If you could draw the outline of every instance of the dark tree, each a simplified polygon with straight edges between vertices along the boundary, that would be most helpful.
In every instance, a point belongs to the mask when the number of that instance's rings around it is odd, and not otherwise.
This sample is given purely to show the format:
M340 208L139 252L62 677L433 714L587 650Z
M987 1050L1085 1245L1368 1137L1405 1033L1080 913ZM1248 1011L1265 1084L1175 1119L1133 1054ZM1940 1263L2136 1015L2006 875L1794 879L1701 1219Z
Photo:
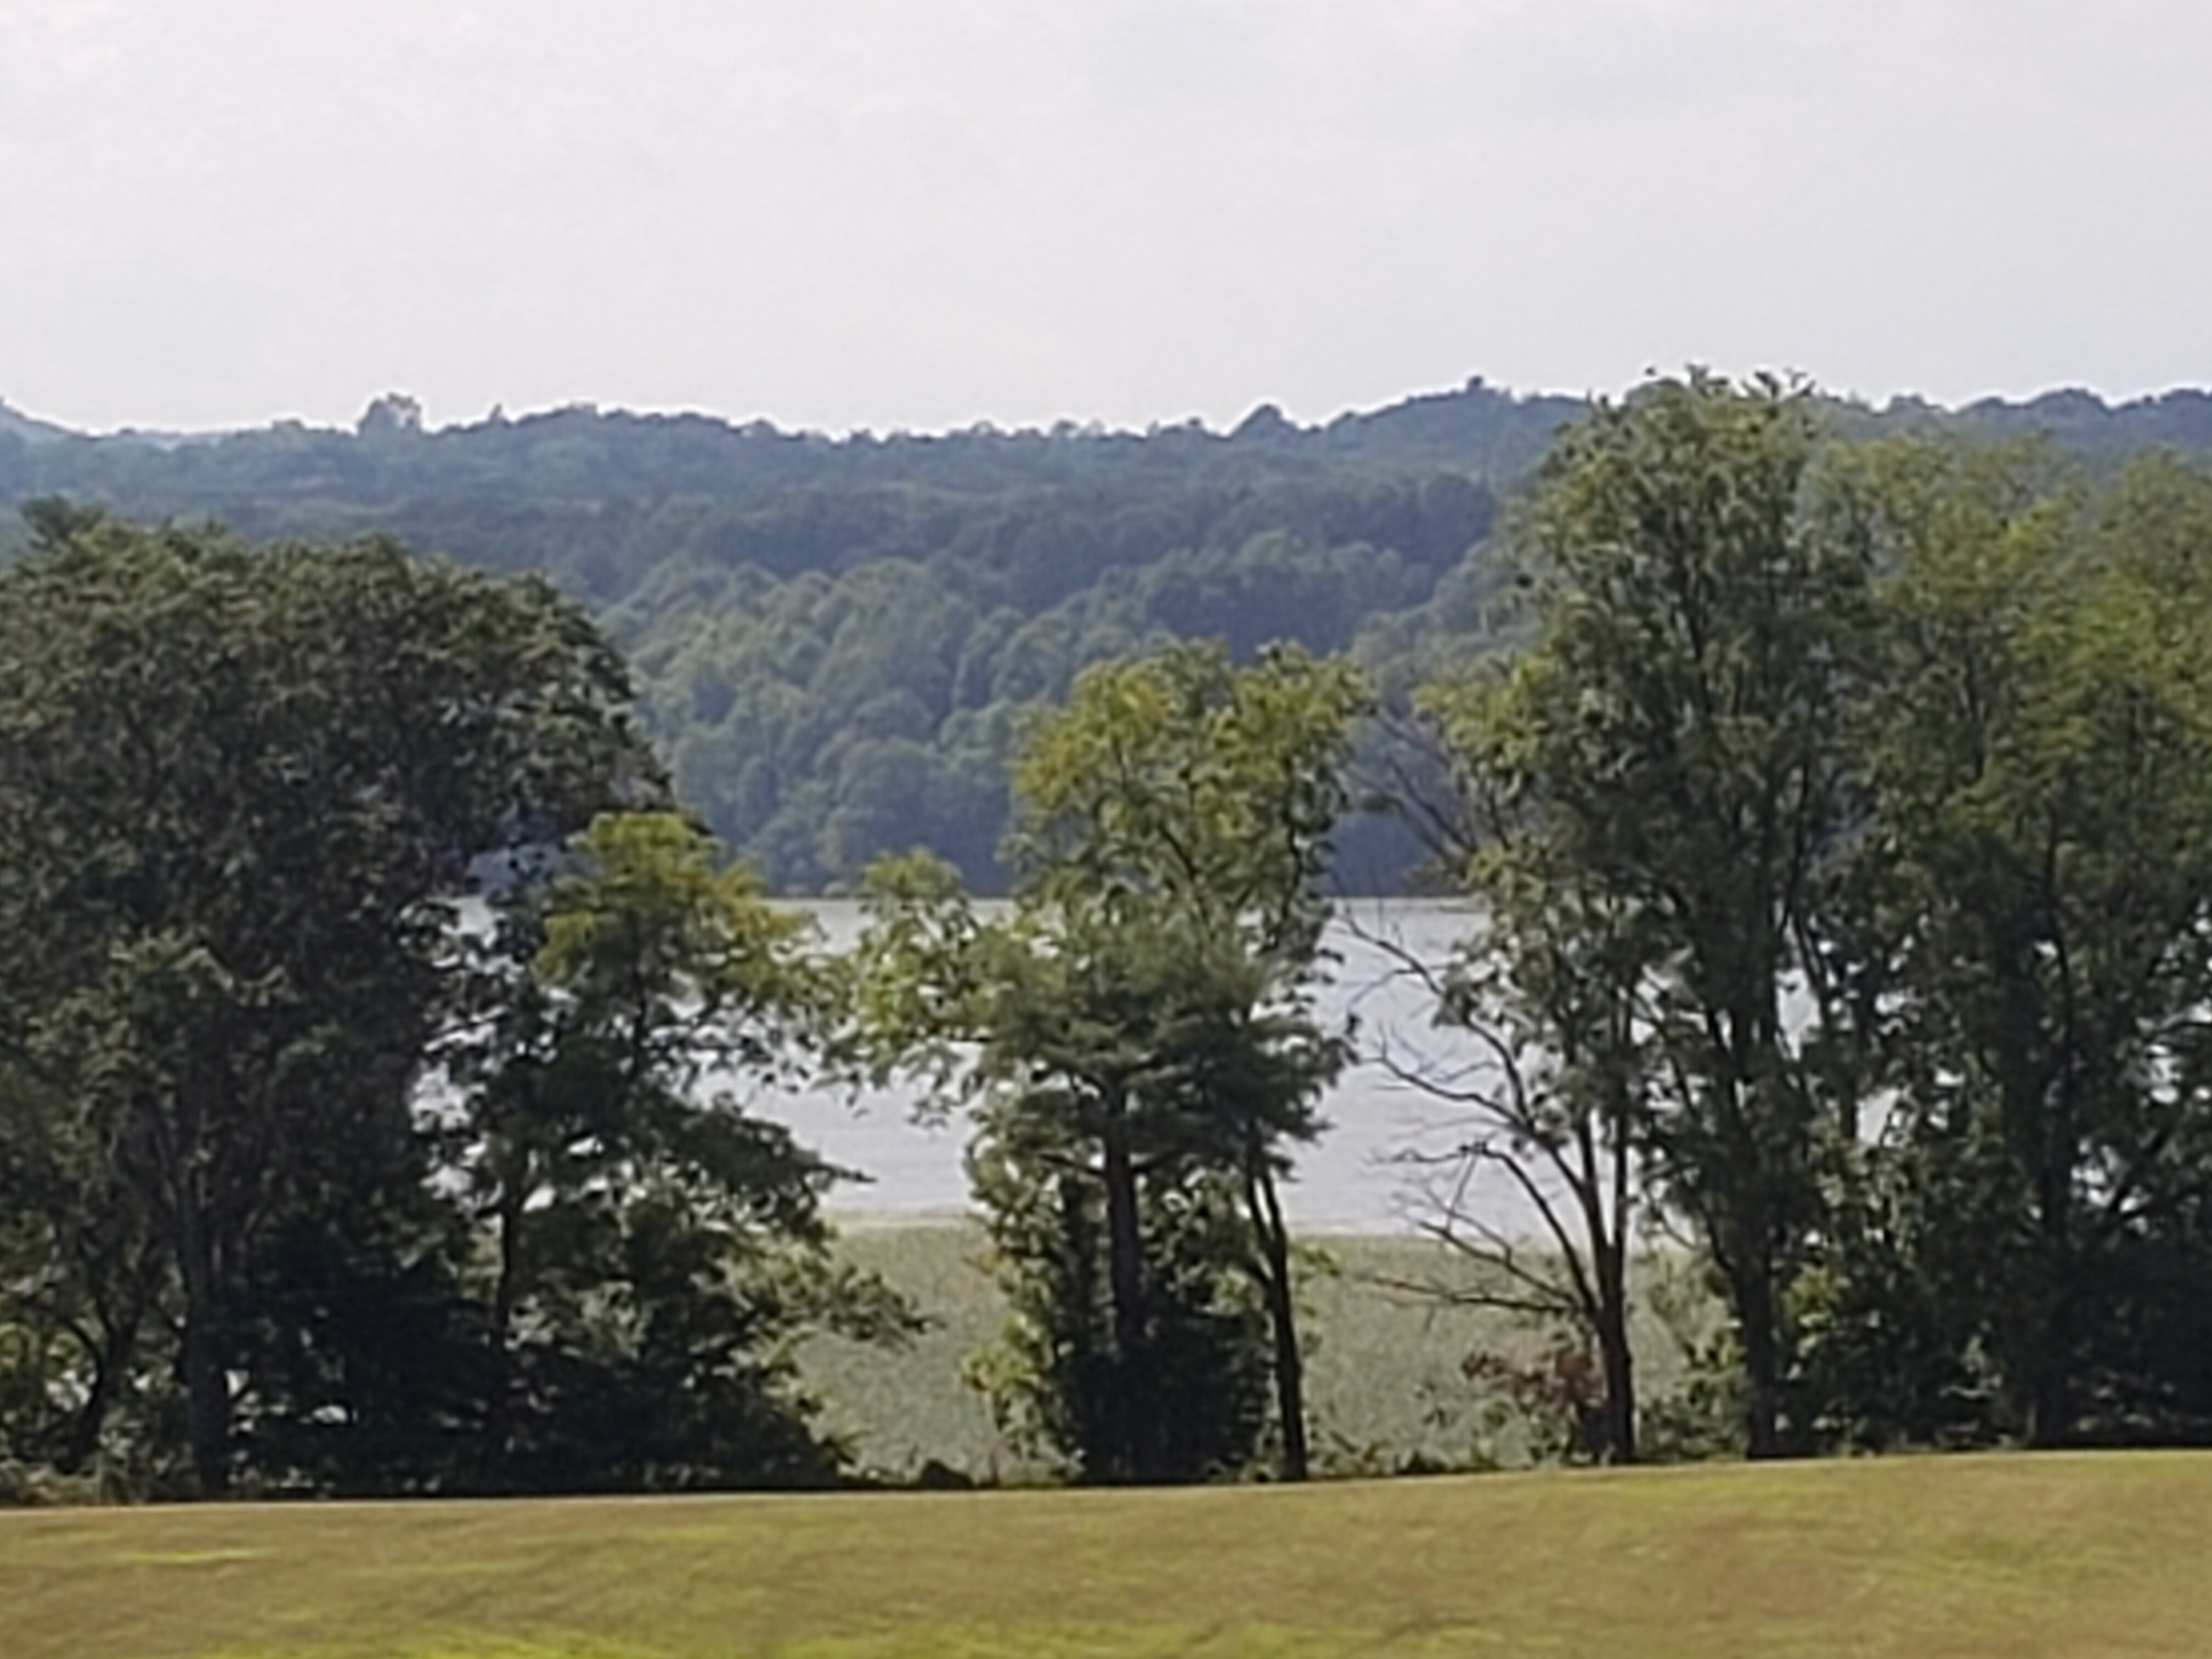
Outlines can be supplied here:
M94 514L58 509L33 515L40 544L0 579L0 923L11 947L0 968L0 1044L60 1118L46 1141L76 1173L46 1183L52 1227L91 1203L118 1205L118 1237L143 1228L172 1282L192 1471L203 1493L223 1492L230 1474L242 1297L260 1250L290 1216L373 1203L420 1174L410 1093L458 978L452 907L506 857L558 841L654 775L623 714L629 691L622 665L582 614L541 583L501 581L410 556L392 542L252 547L216 529L143 528Z

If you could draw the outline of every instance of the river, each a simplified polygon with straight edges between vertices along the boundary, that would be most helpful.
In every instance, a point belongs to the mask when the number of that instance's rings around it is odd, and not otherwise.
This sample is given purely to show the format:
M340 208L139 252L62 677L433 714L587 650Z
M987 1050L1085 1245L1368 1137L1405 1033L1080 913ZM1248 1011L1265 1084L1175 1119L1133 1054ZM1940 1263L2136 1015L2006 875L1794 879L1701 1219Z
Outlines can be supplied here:
M1467 1050L1433 1027L1431 994L1401 953L1439 965L1471 923L1468 908L1431 900L1359 900L1343 904L1327 939L1332 979L1319 1001L1326 1018L1352 1021L1359 1060L1344 1073L1322 1103L1328 1127L1316 1142L1299 1150L1285 1198L1289 1214L1307 1231L1389 1232L1407 1230L1424 1210L1420 1170L1406 1163L1407 1155L1445 1153L1456 1139L1455 1115L1446 1104L1397 1079L1384 1058L1444 1068L1471 1064ZM866 1174L869 1181L837 1188L829 1208L848 1225L957 1215L967 1205L962 1161L963 1124L928 1127L913 1121L914 1095L893 1091L854 1098L827 1092L757 1095L749 1109L789 1125L802 1141L834 1162ZM857 907L848 902L810 902L832 949L848 945L862 924ZM1488 1194L1485 1204L1492 1214L1519 1212L1502 1194Z

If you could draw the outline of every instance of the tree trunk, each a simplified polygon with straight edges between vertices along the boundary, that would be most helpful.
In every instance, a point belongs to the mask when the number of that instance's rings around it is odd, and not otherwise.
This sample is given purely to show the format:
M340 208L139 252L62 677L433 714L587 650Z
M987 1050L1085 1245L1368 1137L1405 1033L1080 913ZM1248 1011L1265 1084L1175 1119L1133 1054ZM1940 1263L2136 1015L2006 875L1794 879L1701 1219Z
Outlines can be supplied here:
M520 1235L526 1193L520 1181L504 1183L497 1208L499 1229L499 1266L494 1292L491 1326L492 1360L485 1422L486 1469L496 1481L505 1475L512 1450L514 1375L512 1329L521 1278Z
M73 1475L82 1471L97 1449L112 1396L112 1375L105 1360L95 1358L92 1383L83 1401L71 1416L70 1430L58 1466L62 1473Z
M1771 1273L1759 1270L1739 1281L1736 1297L1739 1334L1742 1343L1746 1386L1745 1416L1746 1455L1753 1460L1771 1459L1783 1455L1779 1433L1779 1345Z
M178 1364L185 1395L186 1442L199 1497L223 1498L229 1489L231 1402L224 1348L222 1282L216 1229L208 1194L212 1155L200 1131L210 1115L204 1103L210 1091L180 1087L172 1103L151 1101L143 1109L149 1125L162 1202L162 1231L173 1255L185 1305Z
M1304 1481L1309 1476L1309 1449L1304 1410L1302 1358L1297 1329L1288 1235L1273 1176L1256 1148L1248 1150L1246 1173L1247 1203L1262 1254L1261 1280L1273 1336L1274 1374L1283 1445L1281 1474L1285 1481Z
M2071 1435L2070 1351L2072 1346L2071 1168L2057 1168L2046 1148L2045 1166L2039 1173L2038 1308L2028 1403L2027 1437L2032 1445L2046 1448L2063 1443Z
M97 1453L106 1418L137 1342L140 1319L135 1312L126 1320L120 1320L102 1333L102 1340L90 1346L94 1375L85 1399L71 1416L70 1431L60 1462L62 1472L73 1474L82 1471Z
M1596 1261L1600 1292L1595 1323L1604 1391L1603 1413L1607 1462L1628 1465L1638 1460L1633 1355L1628 1333L1629 1311L1624 1249L1617 1238L1601 1243Z
M2048 1352L2040 1359L2029 1405L2028 1443L2041 1449L2064 1444L2071 1432L2070 1392L2065 1365ZM2058 1334L2046 1327L2044 1341L2050 1344Z
M1115 1408L1117 1477L1140 1480L1157 1478L1158 1461L1153 1451L1158 1438L1152 1420L1155 1404L1151 1397L1137 1182L1122 1099L1117 1094L1105 1101L1103 1157L1109 1241L1109 1276L1116 1363L1122 1383Z
M224 1363L213 1264L198 1228L191 1228L183 1264L185 1309L180 1359L186 1400L187 1437L198 1490L203 1498L222 1498L228 1492L230 1401L228 1370Z

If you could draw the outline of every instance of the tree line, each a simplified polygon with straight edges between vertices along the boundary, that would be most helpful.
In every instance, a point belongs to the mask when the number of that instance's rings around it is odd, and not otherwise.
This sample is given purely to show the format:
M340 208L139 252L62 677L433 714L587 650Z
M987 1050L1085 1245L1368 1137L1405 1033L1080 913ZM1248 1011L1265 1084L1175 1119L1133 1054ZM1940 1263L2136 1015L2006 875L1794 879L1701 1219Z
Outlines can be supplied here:
M790 1334L820 1326L892 1337L911 1319L897 1298L831 1261L818 1201L838 1172L730 1098L737 1082L797 1062L827 1004L799 931L670 803L663 774L631 720L626 670L596 628L550 587L413 557L392 542L253 546L214 530L149 529L58 504L33 513L36 546L0 580L0 905L9 948L0 969L0 1443L9 1460L129 1492L529 1491L823 1482L838 1466L791 1386Z
M694 415L642 416L579 407L428 429L410 398L380 398L350 432L288 423L213 437L125 433L94 439L0 412L0 501L62 495L143 520L219 520L251 539L340 540L375 532L488 571L541 573L586 606L630 661L645 724L685 801L783 892L855 891L871 860L921 840L981 889L1005 890L1012 876L997 853L1015 809L1007 786L1025 712L1060 701L1082 668L1188 638L1228 637L1242 655L1276 637L1353 656L1392 697L1461 653L1508 636L1498 592L1508 561L1497 517L1583 400L1511 395L1480 382L1304 427L1264 406L1227 433L1184 422L1133 434L1085 428L825 436ZM2201 453L2212 445L2212 398L2186 390L2113 408L2081 392L1947 411L1907 398L1879 410L1824 401L1837 429L1854 436L1909 429L1991 440L2038 428L2094 466L2153 442ZM1419 847L1370 817L1346 825L1334 856L1346 884L1364 892L1401 891L1419 877Z
M1396 1061L1462 1113L1464 1158L1521 1191L1540 1237L1462 1205L1431 1218L1486 1297L1555 1325L1572 1454L1623 1462L1695 1441L1647 1435L1629 1328L1639 1253L1674 1251L1707 1277L1727 1316L1699 1377L1723 1442L1754 1456L1893 1445L2197 1438L2212 1419L2212 1155L2203 1073L2212 875L2207 775L2212 474L2167 454L2084 469L2050 446L1856 434L1807 387L1690 375L1596 406L1561 435L1500 538L1506 650L1445 659L1401 712L1355 661L1300 644L1170 643L1092 665L1015 730L1004 910L977 909L961 868L926 852L872 861L860 945L833 958L688 816L636 723L624 665L579 606L542 582L472 573L380 542L268 544L50 503L29 515L36 545L0 579L0 1444L18 1465L103 1472L130 1491L537 1491L825 1482L842 1465L793 1382L791 1343L813 1328L898 1341L918 1311L835 1263L819 1202L839 1173L746 1109L750 1092L799 1078L919 1077L933 1111L959 1116L1010 1322L973 1370L1004 1422L1086 1480L1307 1473L1297 1249L1279 1193L1358 1036L1317 1015L1332 847L1355 800L1416 824L1476 920L1451 961L1428 963L1439 1024L1480 1056L1448 1075ZM1426 766L1372 772L1379 726Z
M1583 1331L1602 1362L1605 1453L1632 1456L1636 1422L1623 1266L1625 1241L1662 1224L1692 1244L1729 1311L1729 1340L1714 1361L1751 1455L1843 1447L2201 1437L2212 1425L2211 1141L2204 1068L2212 867L2205 669L2212 666L2212 473L2161 452L2090 477L2036 442L1981 447L1907 438L1838 443L1802 388L1692 379L1655 384L1565 434L1519 526L1538 631L1527 651L1475 667L1426 694L1464 786L1461 872L1489 922L1439 981L1448 1016L1489 1043L1494 1070L1462 1097L1482 1126L1472 1153L1517 1174L1550 1176L1553 1253L1533 1271L1469 1217L1448 1230Z

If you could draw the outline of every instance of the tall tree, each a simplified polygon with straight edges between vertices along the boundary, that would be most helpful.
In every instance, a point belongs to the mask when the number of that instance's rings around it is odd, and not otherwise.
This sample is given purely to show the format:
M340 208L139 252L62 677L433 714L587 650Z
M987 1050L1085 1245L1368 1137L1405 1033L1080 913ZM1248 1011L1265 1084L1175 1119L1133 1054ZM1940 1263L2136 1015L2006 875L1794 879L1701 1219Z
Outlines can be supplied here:
M1243 1261L1267 1311L1285 1474L1303 1477L1308 1462L1290 1246L1279 1189L1291 1146L1318 1132L1317 1094L1344 1061L1340 1038L1320 1027L1310 1005L1327 905L1316 885L1342 796L1339 767L1365 693L1349 666L1280 648L1238 670L1221 647L1184 647L1086 672L1066 705L1032 732L1015 776L1023 816L1011 853L1018 874L1014 915L991 927L947 905L942 884L893 894L874 947L896 993L880 1005L891 1023L955 1030L981 1045L964 1084L983 1103L981 1154L1000 1170L982 1190L1026 1205L1024 1186L1054 1167L1097 1203L1106 1346L1130 1404L1100 1462L1121 1478L1158 1478L1165 1468L1164 1403L1154 1387L1165 1303L1146 1221L1234 1194L1242 1206Z
M819 1484L836 1470L836 1451L814 1437L792 1382L788 1341L800 1328L823 1323L863 1336L897 1335L908 1326L905 1309L878 1284L833 1268L818 1200L842 1172L799 1146L788 1129L746 1112L743 1094L803 1069L826 1023L834 983L808 951L806 918L771 906L744 866L721 866L713 837L672 813L604 815L574 842L575 866L507 905L508 931L530 945L518 980L500 987L491 1018L447 1049L453 1103L441 1182L458 1188L489 1267L487 1396L474 1479L492 1488L554 1489Z
M362 1202L419 1172L410 1092L455 976L452 904L504 854L562 837L654 775L623 714L628 688L619 660L580 613L541 583L501 581L410 556L392 542L253 548L216 529L141 528L92 513L34 514L40 544L0 578L0 922L13 947L0 970L0 1041L77 1122L57 1140L86 1146L126 1191L173 1279L191 1466L202 1492L224 1491L231 1473L237 1304L257 1250L289 1214Z
M2104 490L2090 490L2033 448L1979 452L1925 445L1892 446L1865 459L1858 499L1896 573L1883 592L1893 665L1869 730L1880 831L1869 846L1892 915L1899 1103L1892 1136L1917 1193L1936 1194L1920 1231L1954 1328L1992 1357L2006 1399L2003 1427L2047 1444L2069 1437L2087 1417L2101 1435L2155 1419L2181 1379L2128 1376L2130 1317L2173 1324L2174 1292L2154 1293L2147 1274L2202 1297L2203 1251L2191 1235L2212 1190L2212 1109L2203 1013L2212 989L2212 707L2202 689L2212 681L2212 477L2165 458L2140 463Z
M1648 1137L1671 1201L1693 1222L1724 1291L1743 1356L1746 1448L1755 1456L1782 1450L1781 1399L1789 1355L1784 1293L1820 1224L1819 1146L1853 1133L1857 1102L1835 1096L1820 1040L1844 1010L1823 931L1827 872L1856 809L1842 734L1845 706L1863 669L1869 569L1865 549L1808 511L1821 428L1809 392L1764 380L1741 386L1701 374L1651 383L1564 432L1514 532L1535 583L1541 630L1496 705L1455 732L1467 767L1512 799L1581 896L1632 915L1650 1040ZM1815 1009L1802 1025L1784 1016L1790 986L1809 987Z
M1284 1147L1317 1133L1316 1097L1345 1061L1341 1042L1316 1024L1309 1001L1329 909L1319 884L1346 793L1341 775L1353 722L1368 703L1364 686L1348 665L1277 647L1240 672L1220 647L1181 646L1136 662L1092 671L1079 679L1065 709L1039 727L1022 757L1014 783L1024 808L1016 858L1032 872L1031 894L1071 915L1095 904L1114 922L1185 940L1186 961L1207 966L1201 994L1183 998L1169 1038L1182 1059L1178 1082L1242 1187L1255 1249L1254 1270L1268 1311L1286 1475L1304 1479L1308 1460L1289 1236L1278 1192Z

